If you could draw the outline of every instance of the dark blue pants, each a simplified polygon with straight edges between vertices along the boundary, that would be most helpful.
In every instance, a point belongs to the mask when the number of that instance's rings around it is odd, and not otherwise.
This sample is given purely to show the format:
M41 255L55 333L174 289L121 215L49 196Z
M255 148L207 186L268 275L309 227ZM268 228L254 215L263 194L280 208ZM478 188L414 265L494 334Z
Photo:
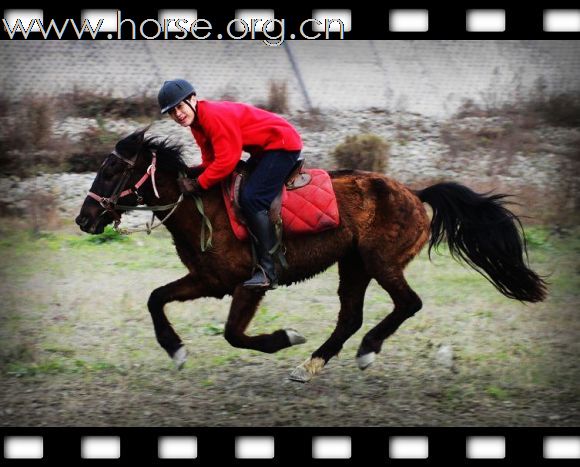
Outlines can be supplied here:
M240 202L242 208L246 213L251 214L265 210L269 210L271 204L274 199L282 189L285 181L294 167L299 157L301 151L293 151L276 150L264 152L260 157L251 157L248 161L249 165L255 167L246 182L242 191Z

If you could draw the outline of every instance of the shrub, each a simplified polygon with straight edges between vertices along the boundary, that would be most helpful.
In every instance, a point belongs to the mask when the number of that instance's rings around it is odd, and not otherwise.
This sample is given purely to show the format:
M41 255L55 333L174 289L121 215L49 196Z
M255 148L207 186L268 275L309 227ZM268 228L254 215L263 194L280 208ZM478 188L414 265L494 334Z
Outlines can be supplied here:
M366 133L357 135L348 136L343 143L339 144L333 151L333 157L338 165L342 168L372 171L383 173L387 171L390 145L380 137L373 134Z
M112 150L117 142L121 139L121 135L107 130L101 127L87 129L83 134L77 146L67 158L68 170L72 172L93 172L98 170L104 159Z
M24 103L11 103L10 108L2 119L0 130L0 174L5 175L13 175L24 177L35 175L39 173L53 173L67 171L77 172L96 171L104 158L111 150L120 138L119 134L106 130L102 125L96 128L91 128L82 135L78 143L65 136L55 136L53 132L55 117L55 99L39 98Z
M0 173L7 175L27 176L44 171L57 171L63 169L63 165L70 142L66 138L53 136L54 114L54 99L39 97L26 102L8 102L8 108L4 113L0 135Z
M532 102L529 107L531 111L534 111L543 117L549 123L555 126L568 127L580 127L580 91L573 93L563 93L551 96L542 101L536 102Z
M3 103L7 108L2 112L5 116L5 120L3 123L2 135L1 139L3 148L7 150L20 150L47 149L47 145L51 142L52 128L54 121L54 100L41 97L27 101L18 103Z
M327 126L327 121L326 117L319 108L315 107L305 111L297 111L291 120L299 127L310 131L324 131Z
M276 113L288 113L288 97L287 82L277 82L272 80L269 84L269 88L268 99L266 103L257 103L256 106L263 109Z
M229 101L234 102L239 101L239 97L240 93L236 86L232 86L229 82L228 85L222 88L218 95L220 100L225 101Z
M141 93L128 97L113 97L111 93L97 93L75 89L72 93L63 94L58 97L59 107L62 113L68 116L88 118L110 118L117 119L124 118L147 119L159 119L160 115L157 101L155 97Z
M534 129L540 127L542 122L559 127L580 127L580 92L577 91L548 95L541 89L532 93L526 97L520 96L517 99L500 103L481 105L470 99L465 99L453 117L460 119L471 117L508 117L526 129Z

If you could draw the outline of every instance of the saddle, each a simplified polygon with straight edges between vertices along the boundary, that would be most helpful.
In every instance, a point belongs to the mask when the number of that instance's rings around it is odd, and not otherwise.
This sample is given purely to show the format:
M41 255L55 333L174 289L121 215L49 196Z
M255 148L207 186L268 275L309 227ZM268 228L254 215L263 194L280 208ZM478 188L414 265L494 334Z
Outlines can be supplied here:
M283 234L289 236L319 232L338 227L340 220L336 198L329 174L321 169L303 169L303 162L300 158L288 177L281 191L272 203L269 211L271 220L276 227L279 244ZM242 187L249 174L246 165L242 160L229 178L222 182L222 189L223 197L232 229L237 238L242 241L248 241L250 237L239 201Z

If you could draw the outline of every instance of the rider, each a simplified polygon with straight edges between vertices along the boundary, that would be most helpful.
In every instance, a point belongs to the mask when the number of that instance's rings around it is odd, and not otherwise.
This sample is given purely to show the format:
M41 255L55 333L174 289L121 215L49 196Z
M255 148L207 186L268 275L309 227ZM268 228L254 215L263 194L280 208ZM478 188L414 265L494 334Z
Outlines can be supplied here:
M177 79L164 82L158 94L158 100L162 115L168 113L175 122L184 127L189 127L201 150L203 171L199 177L180 179L180 187L184 193L199 195L231 174L240 160L243 150L252 155L249 161L255 168L245 183L240 202L255 246L259 266L251 278L244 283L244 287L269 289L277 286L277 275L271 251L276 244L275 229L270 220L269 209L272 202L281 190L286 179L296 164L302 149L301 137L293 126L280 116L247 104L223 101L198 100L193 86L186 80Z

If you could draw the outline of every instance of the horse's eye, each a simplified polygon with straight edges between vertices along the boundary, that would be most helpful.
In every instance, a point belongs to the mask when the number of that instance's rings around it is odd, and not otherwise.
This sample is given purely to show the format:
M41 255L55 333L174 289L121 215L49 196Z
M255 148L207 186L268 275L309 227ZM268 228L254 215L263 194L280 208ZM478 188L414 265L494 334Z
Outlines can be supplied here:
M107 180L111 178L117 173L119 172L119 164L117 164L115 160L109 164L103 167L102 172L102 176Z
M108 167L104 169L102 173L102 177L106 180L108 180L112 178L114 174L114 169L113 171L111 167Z

